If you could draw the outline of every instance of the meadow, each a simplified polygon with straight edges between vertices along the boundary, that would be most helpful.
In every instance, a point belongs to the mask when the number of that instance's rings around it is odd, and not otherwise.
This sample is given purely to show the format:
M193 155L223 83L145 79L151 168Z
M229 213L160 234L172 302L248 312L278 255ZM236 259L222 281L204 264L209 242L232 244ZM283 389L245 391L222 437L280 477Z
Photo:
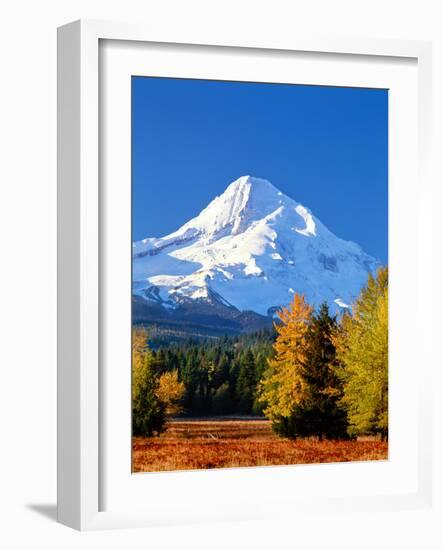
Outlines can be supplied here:
M336 441L326 440L320 441L315 437L292 440L279 437L271 430L271 422L265 419L229 417L228 418L172 419L167 422L167 429L158 437L133 437L133 472L146 472L222 468L340 462L382 460L388 459L388 442L374 437L359 438L351 441Z

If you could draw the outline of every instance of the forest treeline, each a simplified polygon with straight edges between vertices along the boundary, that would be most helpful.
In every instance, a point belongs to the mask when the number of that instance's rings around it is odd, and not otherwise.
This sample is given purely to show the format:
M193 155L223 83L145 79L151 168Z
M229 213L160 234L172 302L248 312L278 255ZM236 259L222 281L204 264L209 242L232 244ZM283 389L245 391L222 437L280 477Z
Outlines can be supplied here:
M285 438L315 436L319 438L344 439L364 434L380 434L383 439L388 437L388 269L382 267L374 276L369 275L367 283L350 310L345 312L339 319L331 314L325 302L316 310L301 296L295 293L292 303L280 310L273 329L237 336L226 336L205 341L188 340L153 349L145 328L133 328L133 435L151 436L163 432L167 416L262 415L272 420L273 429Z

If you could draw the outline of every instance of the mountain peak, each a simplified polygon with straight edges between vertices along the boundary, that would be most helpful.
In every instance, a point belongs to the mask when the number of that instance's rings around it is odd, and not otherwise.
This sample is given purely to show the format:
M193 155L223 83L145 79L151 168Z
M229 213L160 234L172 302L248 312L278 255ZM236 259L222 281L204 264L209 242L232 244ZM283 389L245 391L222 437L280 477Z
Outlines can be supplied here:
M262 178L249 175L245 175L238 178L228 185L228 189L231 186L248 184L257 186L261 185L265 185L269 187L275 188L271 183L269 180Z
M239 192L243 188L247 188L254 191L259 191L266 192L272 194L277 194L282 195L281 193L269 180L249 175L245 175L240 177L236 180L229 184L225 191L225 193L229 191L232 192Z
M282 193L266 179L246 175L239 178L230 184L221 195L215 198L193 221L200 219L206 227L206 220L211 219L210 233L217 232L224 228L231 228L232 234L236 234L244 230L246 226L271 214L283 206L291 206L295 208L297 203Z
M245 175L232 182L197 215L174 232L161 238L148 238L133 245L133 291L141 298L161 304L163 308L175 308L190 301L211 301L217 295L217 301L241 311L251 310L263 315L289 302L294 292L303 293L311 304L318 304L325 300L335 308L353 301L366 281L368 273L376 269L378 262L363 252L358 245L340 239L332 233L305 207L280 191L266 179Z

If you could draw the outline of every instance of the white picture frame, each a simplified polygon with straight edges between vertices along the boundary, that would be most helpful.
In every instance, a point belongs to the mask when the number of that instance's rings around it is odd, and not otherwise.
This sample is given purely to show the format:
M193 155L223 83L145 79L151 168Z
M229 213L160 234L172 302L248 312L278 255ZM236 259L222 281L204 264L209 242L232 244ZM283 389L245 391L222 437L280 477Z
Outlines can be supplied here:
M333 489L326 495L319 493L291 502L281 489L281 504L278 491L272 494L272 513L265 510L266 494L261 499L250 497L248 506L221 501L217 507L179 506L169 510L167 501L163 506L141 506L136 501L130 502L131 493L108 509L103 509L102 485L107 478L103 453L108 449L103 422L106 411L102 383L103 367L100 349L102 325L101 303L107 295L101 284L103 261L102 233L108 227L102 223L104 205L100 174L100 71L100 45L105 41L125 42L128 47L138 44L173 44L178 48L193 45L197 48L215 47L228 49L230 55L260 51L284 55L290 52L302 52L317 55L331 54L352 61L376 59L411 60L416 65L418 88L416 99L418 148L417 155L418 177L412 176L418 198L420 231L416 250L418 263L416 296L417 316L429 314L432 290L429 284L432 249L423 238L432 221L423 214L432 198L432 184L429 171L431 107L430 95L431 47L429 43L336 37L295 36L291 37L254 37L252 32L242 37L230 36L227 30L217 37L187 36L186 30L167 33L141 25L98 21L78 21L59 28L58 37L58 182L59 186L58 205L59 235L58 248L58 519L60 523L82 530L181 523L276 516L282 517L295 511L325 510L333 501L335 512L358 508L365 511L431 507L432 498L431 401L431 381L432 347L430 342L414 387L416 392L417 461L407 467L417 469L417 475L407 487L386 493L334 494ZM241 483L244 478L251 484L263 479L263 468L222 472L198 472L183 474L152 474L142 482L168 486L168 492L179 483L183 491L186 486L213 483ZM275 485L286 484L288 469L267 469L266 479ZM323 470L321 476L334 475L341 470ZM311 467L299 475L312 477ZM357 480L363 470L353 470ZM430 339L423 331L421 337Z

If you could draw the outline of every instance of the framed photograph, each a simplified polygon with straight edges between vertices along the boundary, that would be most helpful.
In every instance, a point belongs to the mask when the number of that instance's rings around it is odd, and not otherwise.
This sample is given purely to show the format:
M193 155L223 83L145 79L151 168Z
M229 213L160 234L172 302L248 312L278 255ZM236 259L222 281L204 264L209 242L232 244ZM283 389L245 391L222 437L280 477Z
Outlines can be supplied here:
M58 389L58 521L79 530L287 516L311 511L360 509L365 511L431 507L430 382L433 347L418 345L431 337L420 321L431 306L429 224L426 206L432 191L429 175L430 125L430 47L427 43L304 36L288 37L189 37L128 24L80 21L58 29L59 326Z

